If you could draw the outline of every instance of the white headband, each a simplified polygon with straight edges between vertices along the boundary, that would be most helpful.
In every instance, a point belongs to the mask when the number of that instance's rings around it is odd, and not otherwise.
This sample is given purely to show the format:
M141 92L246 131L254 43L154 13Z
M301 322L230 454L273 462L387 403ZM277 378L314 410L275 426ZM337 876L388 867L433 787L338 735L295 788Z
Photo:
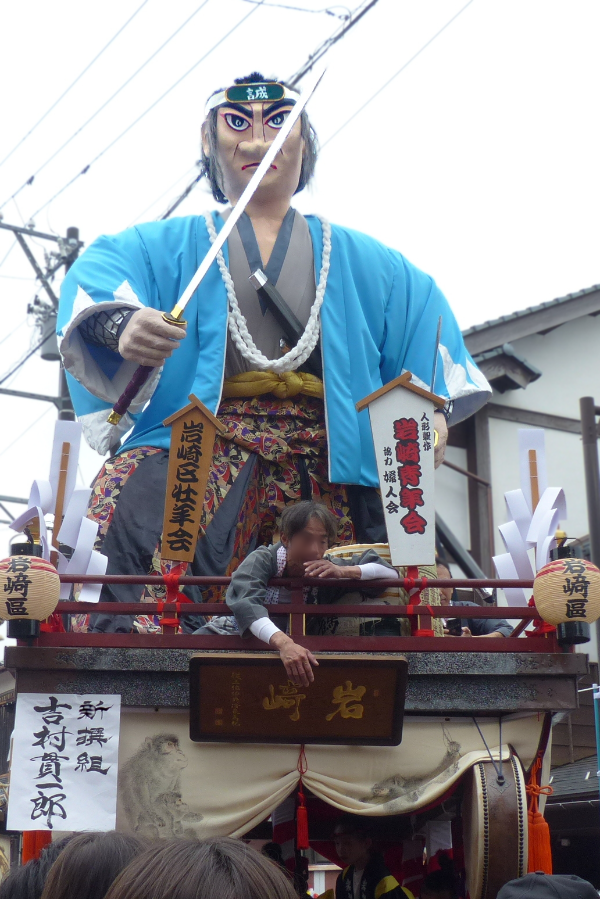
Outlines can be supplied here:
M214 108L229 102L242 103L261 101L274 101L285 99L295 103L300 99L300 95L294 91L277 82L259 82L248 84L237 84L211 96L207 102L205 110L205 116Z

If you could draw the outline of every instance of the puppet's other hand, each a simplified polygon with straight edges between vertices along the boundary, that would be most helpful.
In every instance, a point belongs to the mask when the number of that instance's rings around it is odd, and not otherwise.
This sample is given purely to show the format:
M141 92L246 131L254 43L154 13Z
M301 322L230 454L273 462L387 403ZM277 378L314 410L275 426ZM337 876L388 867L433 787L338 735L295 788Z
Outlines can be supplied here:
M434 428L438 435L438 442L434 449L434 467L437 469L444 461L448 435L448 427L444 415L440 412L434 412Z
M179 342L186 335L183 327L169 324L165 322L160 311L156 309L147 307L136 311L129 320L119 340L119 353L125 359L144 366L159 367L165 362L179 346Z

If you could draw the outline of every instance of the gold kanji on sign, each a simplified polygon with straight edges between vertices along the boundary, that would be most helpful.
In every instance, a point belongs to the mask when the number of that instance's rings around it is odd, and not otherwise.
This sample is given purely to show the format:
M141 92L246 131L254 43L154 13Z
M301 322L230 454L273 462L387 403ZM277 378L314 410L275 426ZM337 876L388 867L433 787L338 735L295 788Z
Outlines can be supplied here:
M288 681L287 685L279 685L279 694L275 696L275 690L274 685L269 685L270 697L264 697L262 704L264 709L270 711L280 708L288 709L295 708L294 712L289 716L292 721L298 721L300 718L300 702L306 698L306 694L301 694L291 681Z
M337 705L337 709L326 716L326 720L330 721L339 713L341 718L348 719L346 718L362 719L364 712L364 707L360 701L361 701L366 691L366 687L362 686L353 687L351 681L347 680L343 686L341 685L334 688L333 695L332 704Z

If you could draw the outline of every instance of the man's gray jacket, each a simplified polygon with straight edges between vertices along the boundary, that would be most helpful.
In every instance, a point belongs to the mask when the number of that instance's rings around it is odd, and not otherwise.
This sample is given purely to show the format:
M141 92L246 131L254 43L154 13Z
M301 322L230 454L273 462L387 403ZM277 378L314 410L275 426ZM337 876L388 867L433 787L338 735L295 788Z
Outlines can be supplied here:
M250 625L261 618L269 617L268 608L265 604L265 596L269 580L277 576L277 553L282 543L277 543L270 546L263 546L250 553L235 571L226 595L226 602L235 618L242 636L250 637ZM319 587L316 602L327 603L335 602L346 593L358 591L367 593L374 592L367 587L368 581L356 579L344 579L338 587ZM346 560L325 554L324 558L341 567L360 565L376 562L395 572L392 566L384 560L371 548ZM288 589L281 588L279 602L290 602L290 595Z

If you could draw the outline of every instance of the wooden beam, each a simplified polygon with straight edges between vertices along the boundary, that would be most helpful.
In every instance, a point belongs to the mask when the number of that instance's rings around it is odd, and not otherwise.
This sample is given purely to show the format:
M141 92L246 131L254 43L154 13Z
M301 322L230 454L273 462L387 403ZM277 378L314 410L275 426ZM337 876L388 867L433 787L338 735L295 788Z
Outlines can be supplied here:
M469 478L468 485L471 555L488 576L493 576L492 557L494 553L493 536L493 522L490 522L490 493L486 486ZM470 435L467 445L467 469L484 480L491 483L491 466L489 424L489 403L466 422Z
M489 417L545 429L569 432L570 433L581 434L581 425L580 420L552 414L543 413L532 410L490 402L485 407Z

